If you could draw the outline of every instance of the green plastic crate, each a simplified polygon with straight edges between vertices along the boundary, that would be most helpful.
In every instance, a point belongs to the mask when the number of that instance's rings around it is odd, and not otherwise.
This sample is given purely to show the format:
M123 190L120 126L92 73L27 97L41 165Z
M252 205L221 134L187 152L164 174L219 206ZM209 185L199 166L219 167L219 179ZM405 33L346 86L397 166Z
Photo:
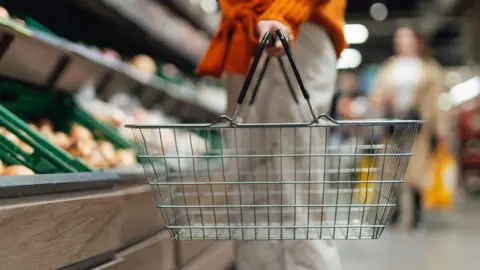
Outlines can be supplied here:
M43 118L49 119L57 130L69 133L73 123L77 123L84 126L92 132L96 138L109 141L118 149L129 149L135 147L133 143L126 140L119 135L115 128L100 122L86 112L75 102L74 98L71 94L58 91L53 91L40 86L33 85L7 78L0 78L0 103L4 107L20 118L26 121L35 120ZM84 164L80 165L76 163L83 163L76 158L72 166L77 168L78 171L83 171ZM28 128L30 132L33 132L41 137L38 133L30 129L23 121L22 129ZM46 143L49 144L46 140L42 140L42 144ZM62 150L57 149L69 156L71 156Z
M27 16L20 16L21 19L23 19L28 27L36 30L39 31L50 34L51 35L57 36L56 34L46 27L35 20Z
M7 165L23 165L31 169L35 172L40 174L57 173L84 172L92 171L87 165L82 162L75 159L67 153L60 149L54 146L26 124L26 123L0 104L0 126L5 128L16 136L26 144L32 148L34 152L30 154L24 151L6 138L0 135L0 159Z

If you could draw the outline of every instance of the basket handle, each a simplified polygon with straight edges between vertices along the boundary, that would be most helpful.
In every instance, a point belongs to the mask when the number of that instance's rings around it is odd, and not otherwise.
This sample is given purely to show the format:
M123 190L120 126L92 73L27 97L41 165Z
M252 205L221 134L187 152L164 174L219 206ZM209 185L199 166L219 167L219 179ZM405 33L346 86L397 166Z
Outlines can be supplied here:
M256 70L263 52L268 43L275 44L275 36L272 36L268 31L263 37L260 43L260 46L256 53L251 66L249 70L241 91L237 99L237 105L232 119L235 120L241 111L242 106ZM291 66L300 89L304 98L307 102L314 122L318 122L318 119L312 105L311 105L309 92L306 89L300 74L293 58L288 41L284 34L280 30L276 30L275 34L280 40L285 51L285 53ZM270 61L270 57L268 57L261 72L259 79L256 85L251 99L249 103L251 105L253 104L256 97L261 80L262 80L267 67ZM278 57L279 64L284 74L290 91L296 103L298 104L298 99L294 91L288 76L282 59Z

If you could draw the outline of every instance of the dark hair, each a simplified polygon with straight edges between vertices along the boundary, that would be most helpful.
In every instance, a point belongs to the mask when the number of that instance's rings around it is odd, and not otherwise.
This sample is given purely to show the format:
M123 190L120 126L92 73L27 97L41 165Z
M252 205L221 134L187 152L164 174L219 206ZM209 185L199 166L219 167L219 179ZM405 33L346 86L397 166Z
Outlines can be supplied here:
M420 55L421 57L426 59L431 57L432 56L431 49L427 41L420 32L414 25L410 24L402 24L397 27L396 32L400 29L405 28L411 30L413 33L418 42L418 46L421 48Z

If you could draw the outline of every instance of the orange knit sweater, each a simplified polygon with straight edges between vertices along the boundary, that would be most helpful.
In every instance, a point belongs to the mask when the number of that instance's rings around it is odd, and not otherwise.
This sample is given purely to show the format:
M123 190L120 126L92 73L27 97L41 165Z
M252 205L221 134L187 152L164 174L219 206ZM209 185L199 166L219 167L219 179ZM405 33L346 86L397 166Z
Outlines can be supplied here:
M343 33L344 19L344 12L346 5L346 0L219 0L222 13L222 19L219 29L213 37L210 46L207 51L197 69L198 75L208 75L219 77L225 71L242 74L247 74L252 57L258 44L258 38L256 34L256 23L260 20L277 20L290 27L292 33L295 38L302 24L308 21L321 25L327 30L334 44L338 57L346 45Z

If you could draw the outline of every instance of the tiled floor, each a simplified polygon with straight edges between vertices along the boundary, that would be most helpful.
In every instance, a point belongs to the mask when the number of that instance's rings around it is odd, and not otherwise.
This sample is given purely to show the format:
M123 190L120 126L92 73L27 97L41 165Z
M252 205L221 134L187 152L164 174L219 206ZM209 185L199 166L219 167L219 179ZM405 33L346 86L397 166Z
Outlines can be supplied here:
M339 241L338 244L342 258L344 270L475 270L480 269L480 199L466 199L459 203L456 211L448 216L429 215L422 229L413 233L400 232L388 228L379 240L353 241Z

